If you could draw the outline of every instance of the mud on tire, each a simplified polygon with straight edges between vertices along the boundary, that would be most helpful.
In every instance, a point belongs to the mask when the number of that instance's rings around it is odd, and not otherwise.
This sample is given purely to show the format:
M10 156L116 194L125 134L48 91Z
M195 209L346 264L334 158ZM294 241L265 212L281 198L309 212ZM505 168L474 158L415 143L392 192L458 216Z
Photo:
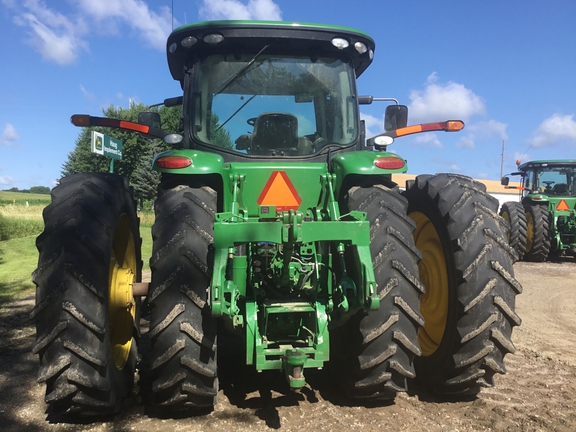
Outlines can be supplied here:
M352 187L348 193L348 209L367 212L370 223L371 252L381 309L367 313L361 311L355 314L343 327L335 329L331 334L333 357L340 365L338 381L347 377L347 391L349 396L357 398L393 399L398 391L406 391L408 379L414 377L413 358L421 353L417 343L417 329L424 323L418 309L419 303L418 297L425 289L418 279L417 262L420 256L414 245L413 236L414 224L406 215L407 202L399 193L378 185L370 187Z
M195 187L161 184L159 190L159 196L155 204L156 220L152 230L153 240L153 254L151 260L152 280L149 292L151 315L149 336L152 343L152 354L151 363L155 406L164 411L175 411L211 408L216 402L218 383L216 371L216 326L206 303L212 265L209 255L213 241L213 226L216 209L216 193L208 187Z
M32 352L39 354L40 362L38 381L46 384L45 401L49 404L51 413L79 416L104 415L118 412L133 383L137 349L133 336L137 331L134 324L138 306L132 296L131 282L140 281L141 273L139 223L127 180L114 174L77 174L65 178L51 191L52 203L44 209L45 229L36 242L40 254L38 267L33 274L33 282L37 285L36 300L31 316L36 322L37 336Z
M496 214L498 201L485 192L485 186L467 177L447 174L433 176L423 175L408 183L404 194L409 202L408 214L416 221L415 245L421 250L423 258L419 266L421 279L428 291L421 298L420 310L425 320L425 327L420 329L419 338L422 354L415 362L417 379L438 393L475 393L483 386L492 386L494 374L505 373L504 356L515 351L511 338L512 328L522 322L515 312L515 296L521 292L521 285L515 280L513 270L513 250L505 239L506 222Z

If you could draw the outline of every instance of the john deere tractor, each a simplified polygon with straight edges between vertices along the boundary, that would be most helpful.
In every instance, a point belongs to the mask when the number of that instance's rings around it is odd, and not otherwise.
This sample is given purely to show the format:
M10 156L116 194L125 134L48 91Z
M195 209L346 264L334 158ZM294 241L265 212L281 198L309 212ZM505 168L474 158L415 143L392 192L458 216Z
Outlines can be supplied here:
M407 108L391 99L357 95L356 80L371 63L376 45L366 33L349 28L305 23L224 21L187 25L174 30L167 42L168 65L173 78L181 83L183 95L164 100L166 105L182 105L181 131L163 131L157 113L142 113L138 123L83 115L72 116L74 125L116 127L163 139L174 148L156 155L152 168L161 173L152 231L151 284L141 282L141 243L136 209L127 181L116 174L88 173L65 177L52 192L52 202L44 211L45 229L37 241L40 257L33 279L37 286L37 302L32 314L38 326L34 352L40 356L39 381L46 384L45 400L56 413L86 415L117 412L130 390L136 371L141 299L148 305L152 404L167 413L212 408L218 395L218 347L233 334L242 340L243 351L234 359L265 373L283 372L289 389L297 391L306 385L305 370L326 368L350 398L391 400L415 378L438 393L473 393L493 383L494 374L505 372L504 356L514 350L510 332L521 321L513 309L521 286L513 277L513 250L506 241L507 223L497 214L498 204L479 182L454 174L421 175L408 182L404 190L392 181L392 174L407 172L406 160L386 149L396 138L417 132L461 130L461 120L407 126ZM386 99L385 132L366 140L358 106Z
M519 257L529 261L541 262L547 260L551 255L576 254L576 160L537 160L518 165L518 171L509 175L522 177L519 187L520 202L508 202L503 204L500 212L503 217L509 221L511 228L509 238L511 246L515 249ZM509 187L509 177L505 176L502 180L502 184Z

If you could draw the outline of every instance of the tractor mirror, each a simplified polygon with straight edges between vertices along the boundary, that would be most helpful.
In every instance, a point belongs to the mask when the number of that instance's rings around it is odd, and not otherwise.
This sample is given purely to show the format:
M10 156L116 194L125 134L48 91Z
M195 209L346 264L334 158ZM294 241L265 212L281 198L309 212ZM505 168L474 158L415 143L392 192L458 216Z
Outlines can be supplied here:
M384 127L385 131L392 131L397 129L406 127L408 122L408 107L404 105L390 105L386 107L384 123Z
M152 128L161 129L161 121L159 113L155 112L140 112L138 116L138 123L146 125ZM148 134L140 133L143 138L152 139L156 138L153 136Z
M501 178L501 185L506 186L510 185L509 184L509 177L505 176Z

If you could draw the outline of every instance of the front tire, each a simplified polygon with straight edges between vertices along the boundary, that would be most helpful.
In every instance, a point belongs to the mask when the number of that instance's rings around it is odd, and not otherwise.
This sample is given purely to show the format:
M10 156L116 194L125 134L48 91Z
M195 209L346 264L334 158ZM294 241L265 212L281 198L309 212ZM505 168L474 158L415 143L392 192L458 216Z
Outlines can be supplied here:
M512 328L522 322L515 312L515 296L521 292L521 285L514 279L513 266L514 252L505 239L505 221L497 215L498 201L486 193L483 185L465 176L441 174L435 176L423 175L407 183L405 194L409 202L409 215L416 222L415 241L423 256L419 266L420 278L426 287L426 294L421 297L420 309L425 321L424 327L420 329L419 338L422 354L415 362L417 379L437 393L477 393L481 387L493 385L493 376L497 373L505 373L504 355L515 351L511 338Z
M406 215L407 202L399 193L378 185L368 187L353 187L348 192L348 210L366 211L370 226L371 252L380 304L379 311L358 312L343 326L334 330L332 337L334 353L342 364L337 379L348 376L347 387L348 396L359 398L393 399L397 393L407 389L407 379L414 378L413 358L421 353L417 343L417 329L424 323L418 311L418 297L425 289L418 279L417 262L420 256L414 245L412 237L414 224Z
M215 405L218 388L216 365L216 325L207 303L207 291L211 277L211 266L210 253L213 240L213 226L216 209L216 193L209 187L191 187L164 183L159 186L159 196L155 204L156 220L152 230L153 240L153 255L151 259L152 280L148 297L151 308L151 316L149 336L152 343L152 374L155 405L163 411L179 411L211 408Z
M40 358L38 381L46 383L46 400L52 413L79 416L114 414L120 410L122 400L127 397L133 383L137 352L133 335L138 332L135 326L138 304L132 296L132 282L140 281L141 271L139 223L127 180L114 174L77 174L65 178L51 192L52 202L44 211L45 229L36 242L40 254L38 267L33 274L33 281L37 285L36 304L31 314L36 322L37 336L33 350Z

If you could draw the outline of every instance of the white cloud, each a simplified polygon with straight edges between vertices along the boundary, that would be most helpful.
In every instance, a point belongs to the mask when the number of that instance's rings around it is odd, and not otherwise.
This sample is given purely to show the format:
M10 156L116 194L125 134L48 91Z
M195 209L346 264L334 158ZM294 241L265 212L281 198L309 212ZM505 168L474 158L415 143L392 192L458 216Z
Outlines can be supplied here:
M474 134L474 136L480 137L488 139L493 138L497 138L501 140L507 140L508 136L506 131L508 125L504 123L499 122L495 120L490 120L488 121L483 121L472 124L466 128L468 130Z
M15 128L12 124L8 123L5 126L4 130L1 137L0 138L0 144L6 146L13 146L15 142L19 139L19 136Z
M366 137L369 138L384 132L383 125L383 118L379 119L369 114L361 113L360 114L360 118L365 121L366 133Z
M27 43L40 52L43 57L49 61L53 61L61 65L70 64L77 58L80 50L88 48L86 42L81 39L82 27L81 22L75 22L60 13L54 12L46 7L44 3L38 0L28 0L22 3L26 11L15 17L14 21L17 25L29 27Z
M576 143L576 122L574 119L574 115L567 115L555 114L544 120L538 127L534 133L534 137L529 141L532 146L536 148L539 148L551 146L555 144L559 141L568 141Z
M3 1L10 9L16 11L14 21L17 25L28 28L28 35L27 42L47 60L62 65L72 64L83 51L88 51L87 36L93 37L98 34L113 35L120 35L123 28L129 28L146 41L155 49L164 51L167 38L172 28L172 19L170 10L168 6L161 6L157 12L150 10L144 0L101 0L97 1L89 0L80 0L75 3L71 3L75 9L65 15L52 10L41 0L26 0L20 4L16 2Z
M438 138L435 133L423 133L421 134L415 135L414 140L417 146L424 148L446 149L445 147Z
M409 107L409 116L411 119L410 123L415 123L431 121L438 121L454 119L460 119L465 121L473 115L485 113L485 105L482 99L471 90L466 88L463 84L451 82L444 84L437 83L439 82L435 71L428 78L424 90L412 90L409 97L412 102Z
M92 93L86 90L84 86L82 85L80 85L80 89L84 97L89 100L93 100L95 99L95 95Z
M10 176L0 176L0 184L5 185L11 185L14 183L14 179Z
M469 134L459 139L456 143L459 148L475 149L475 143L478 139L483 140L491 140L495 139L502 140L507 140L508 138L506 131L508 125L494 120L487 121L483 121L472 124L466 127L466 130L469 131Z
M201 19L210 20L225 20L229 19L240 20L273 20L282 21L282 13L279 6L271 0L250 0L246 3L236 0L203 0L200 8L199 15Z
M169 6L161 6L158 13L151 11L143 0L100 0L96 1L92 0L78 0L81 11L100 23L104 23L110 26L109 20L117 20L119 26L128 26L138 33L156 49L163 51L165 48L167 38L172 28L172 18Z

